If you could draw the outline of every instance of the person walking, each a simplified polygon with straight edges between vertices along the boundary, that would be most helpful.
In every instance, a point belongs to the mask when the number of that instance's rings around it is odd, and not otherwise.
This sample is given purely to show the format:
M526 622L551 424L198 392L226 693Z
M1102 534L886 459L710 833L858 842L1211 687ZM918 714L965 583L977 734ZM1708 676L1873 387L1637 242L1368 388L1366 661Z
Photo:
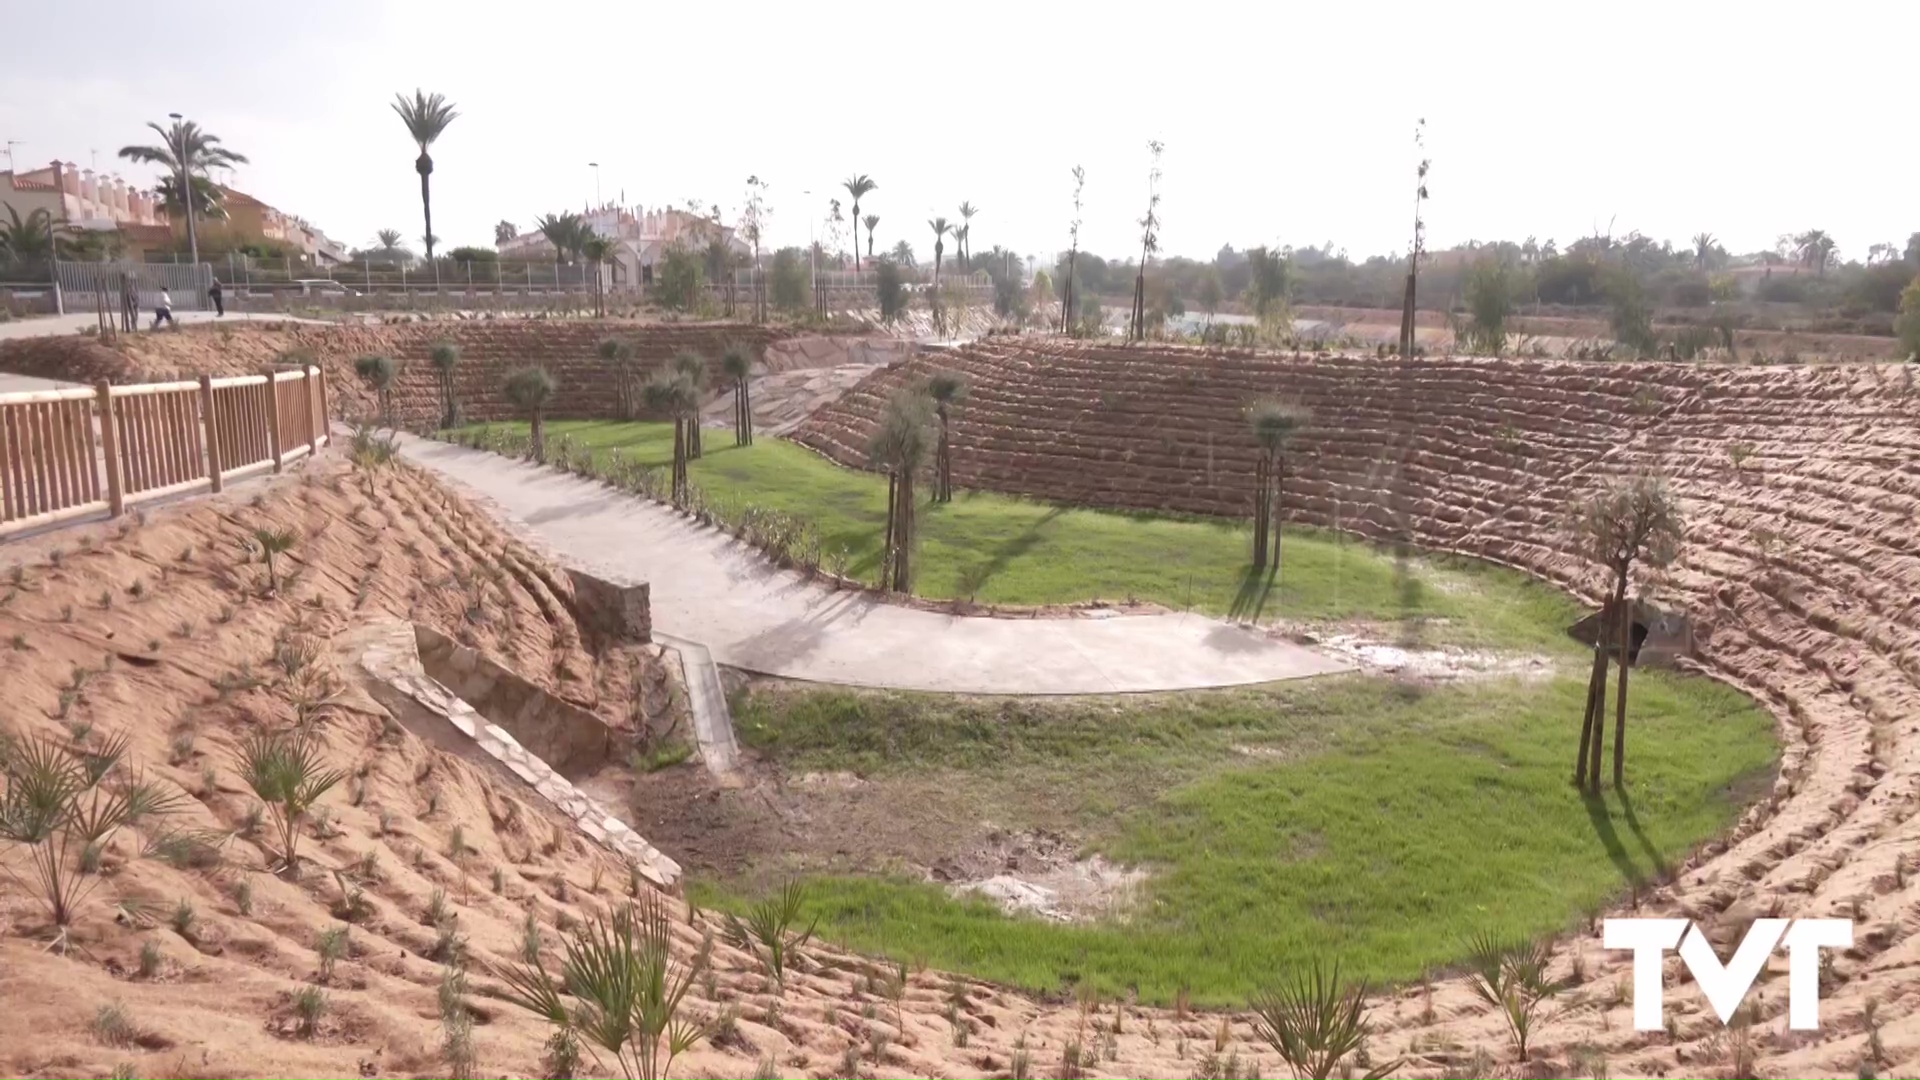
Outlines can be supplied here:
M216 317L224 317L224 311L223 290L220 282L215 277L209 290L209 295L216 309Z
M163 320L171 327L177 329L177 325L171 313L171 300L168 291L163 287L160 292L155 311L155 317L152 329L156 330Z

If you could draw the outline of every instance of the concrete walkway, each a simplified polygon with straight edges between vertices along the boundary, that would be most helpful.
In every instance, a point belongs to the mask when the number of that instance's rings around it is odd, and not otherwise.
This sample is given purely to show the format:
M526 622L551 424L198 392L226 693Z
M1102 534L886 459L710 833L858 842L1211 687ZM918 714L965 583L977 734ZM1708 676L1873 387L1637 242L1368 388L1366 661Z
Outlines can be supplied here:
M79 333L86 328L97 325L97 314L90 311L76 314L24 317L0 324L0 340L40 337ZM253 313L230 311L224 316L217 316L211 311L176 311L173 316L179 324L256 322L320 324L324 321L270 313ZM153 313L150 308L141 311L140 331L147 332L152 323Z
M524 536L565 563L620 582L650 584L653 624L660 632L703 643L718 663L766 674L834 684L932 691L995 694L1074 694L1188 689L1256 683L1347 670L1351 664L1210 618L1179 614L1101 618L1015 619L952 616L880 602L858 593L834 590L778 568L733 538L660 506L592 481L477 450L401 436L404 455L464 487Z

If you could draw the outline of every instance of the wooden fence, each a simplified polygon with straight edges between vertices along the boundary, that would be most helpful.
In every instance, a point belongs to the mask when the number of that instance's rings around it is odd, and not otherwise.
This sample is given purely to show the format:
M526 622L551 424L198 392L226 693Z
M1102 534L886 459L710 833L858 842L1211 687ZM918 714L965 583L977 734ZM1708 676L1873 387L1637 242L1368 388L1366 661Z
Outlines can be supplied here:
M117 517L129 503L195 490L220 491L228 478L270 467L273 471L328 442L325 375L315 366L300 370L218 379L118 386L102 382L95 387L0 395L0 535L101 511Z

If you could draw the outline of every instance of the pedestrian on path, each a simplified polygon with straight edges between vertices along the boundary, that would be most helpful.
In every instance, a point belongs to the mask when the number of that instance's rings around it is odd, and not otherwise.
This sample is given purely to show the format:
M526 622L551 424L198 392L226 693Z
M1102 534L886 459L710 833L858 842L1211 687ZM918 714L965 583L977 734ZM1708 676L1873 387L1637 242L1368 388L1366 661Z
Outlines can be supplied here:
M216 309L216 317L224 317L224 309L223 290L219 281L215 277L209 290L209 295Z
M160 293L155 312L155 317L152 329L157 330L161 322L165 321L170 327L177 329L177 325L171 313L171 301L169 293L163 288Z

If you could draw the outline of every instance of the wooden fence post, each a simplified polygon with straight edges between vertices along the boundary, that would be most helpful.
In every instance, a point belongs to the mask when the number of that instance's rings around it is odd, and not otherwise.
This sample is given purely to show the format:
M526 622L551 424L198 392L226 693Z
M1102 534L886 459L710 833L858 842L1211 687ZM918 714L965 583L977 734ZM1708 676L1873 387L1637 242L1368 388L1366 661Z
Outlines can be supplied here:
M318 405L319 409L318 428L322 434L322 440L330 445L331 441L330 419L327 382L324 370L316 366L315 370L318 381Z
M101 445L106 467L107 491L110 516L119 517L124 511L124 492L123 473L111 384L104 379L96 383L97 409L101 431Z
M309 364L303 370L303 399L305 406L309 431L309 456L317 454L321 436L320 421L316 414L319 398L317 388L319 367Z
M207 470L212 492L218 493L223 490L223 466L220 454L216 405L210 374L202 374L199 379L202 417L205 439Z
M267 381L266 390L267 416L271 458L274 473L283 472L280 435L281 426L280 421L277 387L274 369L268 368L265 373Z

